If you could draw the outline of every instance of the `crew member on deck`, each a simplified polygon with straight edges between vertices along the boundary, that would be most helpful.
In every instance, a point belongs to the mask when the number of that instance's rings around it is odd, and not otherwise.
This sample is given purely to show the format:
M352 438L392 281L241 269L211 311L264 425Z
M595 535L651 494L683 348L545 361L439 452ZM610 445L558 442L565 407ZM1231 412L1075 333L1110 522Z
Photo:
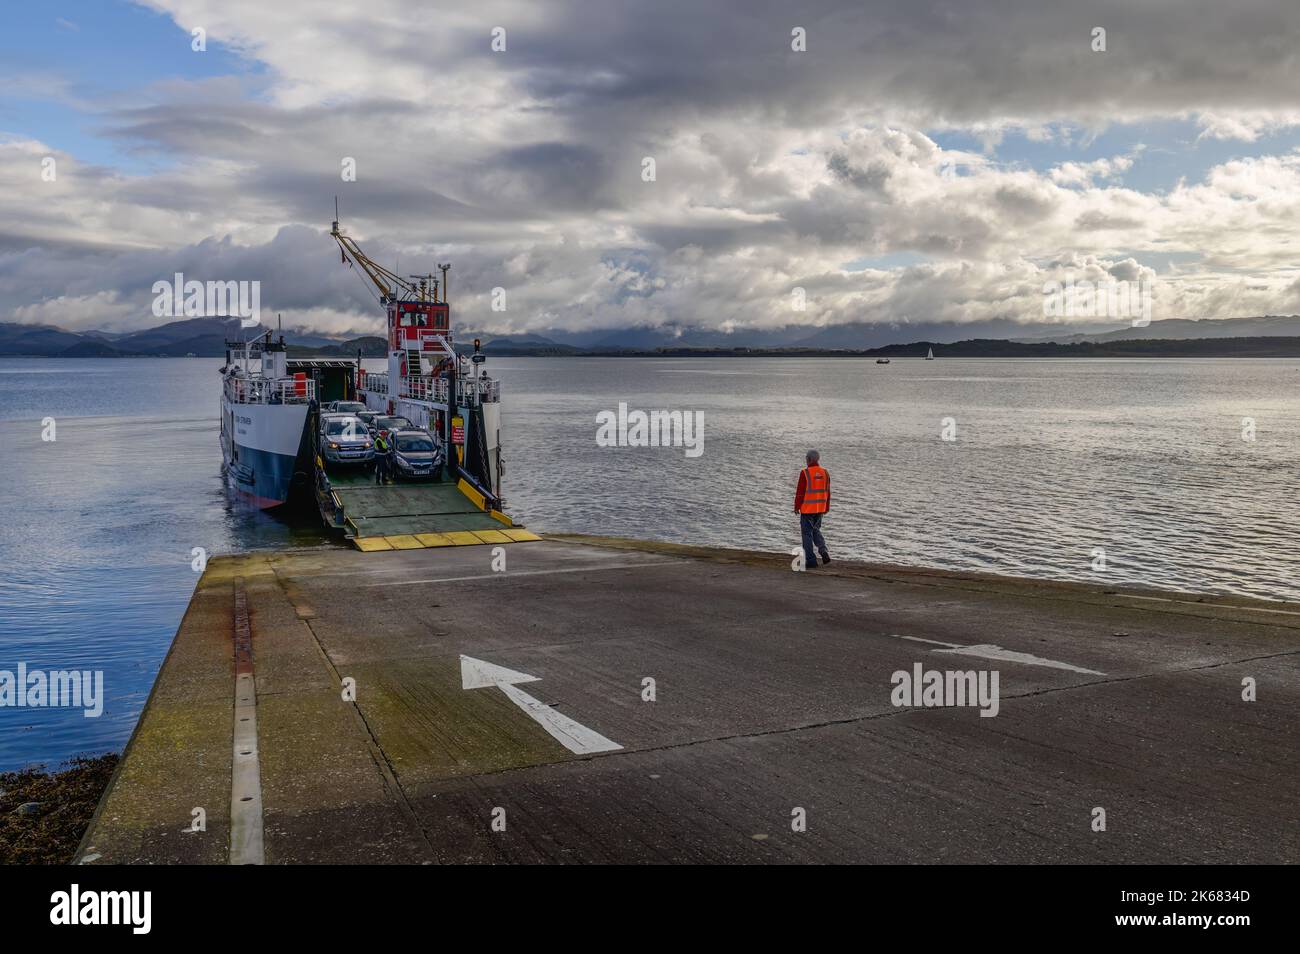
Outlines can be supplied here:
M384 484L390 482L391 463L390 458L390 439L376 431L375 442L375 475L377 484Z
M800 473L794 503L795 512L800 514L801 535L806 569L812 569L818 566L814 548L820 552L822 563L827 564L830 560L825 541L821 532L822 516L830 510L830 481L828 472L819 465L819 451L809 450L806 455L806 466Z

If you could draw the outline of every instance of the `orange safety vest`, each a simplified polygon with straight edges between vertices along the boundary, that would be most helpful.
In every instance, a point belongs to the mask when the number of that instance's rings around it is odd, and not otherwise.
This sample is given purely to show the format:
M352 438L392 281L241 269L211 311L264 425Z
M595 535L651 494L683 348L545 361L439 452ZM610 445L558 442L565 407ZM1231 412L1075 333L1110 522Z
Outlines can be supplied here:
M804 495L799 509L802 514L820 514L828 511L830 497L828 472L818 464L807 468L803 471L804 481Z

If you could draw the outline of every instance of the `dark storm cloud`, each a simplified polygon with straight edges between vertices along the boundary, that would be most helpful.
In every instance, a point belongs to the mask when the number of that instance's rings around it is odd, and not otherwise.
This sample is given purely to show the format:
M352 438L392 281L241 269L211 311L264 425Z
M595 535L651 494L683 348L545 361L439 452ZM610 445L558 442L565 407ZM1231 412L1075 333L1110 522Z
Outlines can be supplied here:
M519 35L502 67L518 72L527 91L575 110L621 111L628 116L728 109L780 115L784 122L824 122L828 110L890 106L968 123L1012 117L1048 118L1092 109L1099 114L1132 110L1292 105L1300 91L1291 41L1300 31L1300 6L1286 0L1225 4L1212 0L1103 0L1086 4L1015 0L914 3L773 2L614 4L595 1L548 6L548 16ZM475 51L481 38L466 26L452 48ZM808 56L790 50L791 29L806 28ZM1095 54L1090 48L1092 28L1107 29L1107 53Z
M482 205L490 207L506 202L527 206L539 204L551 209L594 209L609 201L606 191L612 172L610 158L594 148L551 141L504 149L482 167L474 183L475 196Z

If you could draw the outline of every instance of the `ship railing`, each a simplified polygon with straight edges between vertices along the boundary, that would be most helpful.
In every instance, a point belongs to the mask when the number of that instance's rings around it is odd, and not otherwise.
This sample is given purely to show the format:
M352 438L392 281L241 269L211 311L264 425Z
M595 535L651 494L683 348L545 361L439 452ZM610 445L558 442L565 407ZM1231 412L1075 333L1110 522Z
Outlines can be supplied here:
M447 377L439 375L409 375L401 379L398 397L442 404L448 404L449 384ZM457 381L456 396L459 403L466 406L482 403L495 403L500 401L500 382L484 377L477 380L462 378ZM376 375L367 375L363 380L362 387L379 394L387 394L387 379Z
M386 373L363 373L361 380L360 387L365 390L384 395L388 394L388 382Z
M448 383L446 378L439 376L423 375L405 377L402 382L401 397L446 404L448 393Z
M449 384L447 378L440 376L410 376L403 380L402 392L400 396L446 404L449 392ZM456 394L458 403L467 406L483 403L500 402L500 382L483 377L476 382L470 378L461 378L457 380Z
M225 379L224 389L227 400L240 404L306 404L316 399L315 381L309 378L296 378L292 377L272 378L230 376Z
M500 381L486 377L481 377L476 381L471 378L462 378L459 382L458 396L461 404L469 405L479 403L496 403L500 401ZM477 390L477 401L473 400L475 396Z

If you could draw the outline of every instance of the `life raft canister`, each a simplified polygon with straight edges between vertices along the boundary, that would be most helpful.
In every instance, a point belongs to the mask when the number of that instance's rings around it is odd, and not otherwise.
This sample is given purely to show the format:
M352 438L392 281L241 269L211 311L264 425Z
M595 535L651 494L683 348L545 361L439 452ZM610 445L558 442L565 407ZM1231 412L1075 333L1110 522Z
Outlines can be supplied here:
M804 469L805 485L805 491L800 508L801 514L818 514L827 512L829 508L829 477L827 471L819 466L811 466Z

